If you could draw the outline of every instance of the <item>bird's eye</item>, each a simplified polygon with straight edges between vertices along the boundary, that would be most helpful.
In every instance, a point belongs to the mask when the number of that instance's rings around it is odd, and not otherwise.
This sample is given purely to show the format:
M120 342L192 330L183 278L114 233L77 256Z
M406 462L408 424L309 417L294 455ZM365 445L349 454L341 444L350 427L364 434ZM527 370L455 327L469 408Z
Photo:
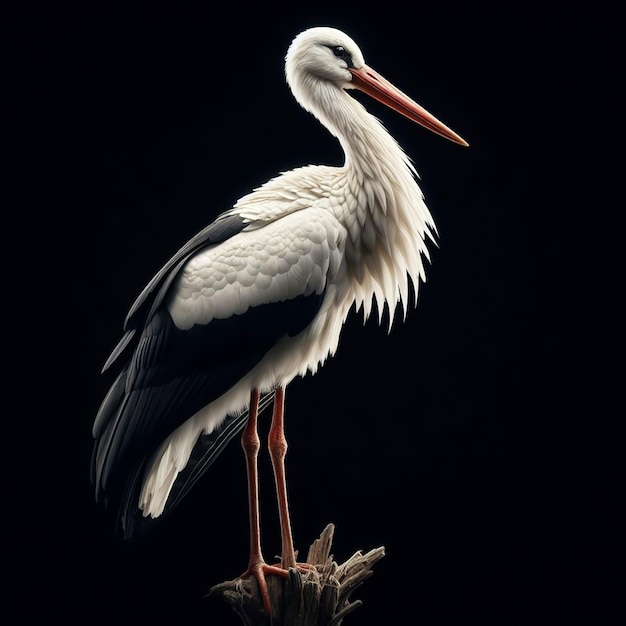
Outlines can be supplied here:
M335 56L340 59L346 62L347 66L351 69L353 66L352 58L350 54L344 47L340 45L334 46L329 46Z

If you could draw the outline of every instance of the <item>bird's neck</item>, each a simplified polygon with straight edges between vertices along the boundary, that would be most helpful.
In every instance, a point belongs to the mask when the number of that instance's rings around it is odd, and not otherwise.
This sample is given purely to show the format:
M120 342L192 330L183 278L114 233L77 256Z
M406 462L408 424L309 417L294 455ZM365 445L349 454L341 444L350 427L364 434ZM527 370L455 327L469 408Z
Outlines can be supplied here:
M424 257L428 258L427 241L434 238L435 226L416 179L417 175L407 155L377 119L366 111L362 105L346 92L335 90L334 94L317 98L315 114L339 140L345 153L345 163L342 169L345 202L338 209L338 219L343 222L349 235L346 252L346 259L353 275L354 298L368 316L375 300L380 314L385 303L390 307L390 324L397 303L408 304L410 277L416 296L420 279L424 280Z

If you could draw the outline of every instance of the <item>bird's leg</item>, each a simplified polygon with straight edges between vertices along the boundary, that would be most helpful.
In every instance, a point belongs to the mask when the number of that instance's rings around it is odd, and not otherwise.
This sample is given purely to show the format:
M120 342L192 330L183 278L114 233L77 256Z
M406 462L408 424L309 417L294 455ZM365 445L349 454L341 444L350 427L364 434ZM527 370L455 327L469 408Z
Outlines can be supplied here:
M251 393L249 412L249 418L242 435L242 445L246 459L248 486L250 539L250 558L249 567L262 560L260 540L260 528L258 498L258 475L257 462L260 443L257 428L259 393L255 388Z
M275 392L273 415L268 440L268 446L274 470L279 511L281 531L282 548L281 563L283 568L288 569L297 565L293 543L286 486L285 466L284 461L288 445L284 433L284 400L285 390L283 386L279 386Z
M267 565L262 555L260 541L259 505L258 498L258 476L257 461L260 444L257 427L259 396L258 390L252 389L250 402L249 418L242 435L242 445L246 459L248 483L250 542L250 554L248 568L240 578L245 578L251 575L256 578L266 613L271 616L271 607L267 583L265 577L268 574L287 576L287 571L279 567Z

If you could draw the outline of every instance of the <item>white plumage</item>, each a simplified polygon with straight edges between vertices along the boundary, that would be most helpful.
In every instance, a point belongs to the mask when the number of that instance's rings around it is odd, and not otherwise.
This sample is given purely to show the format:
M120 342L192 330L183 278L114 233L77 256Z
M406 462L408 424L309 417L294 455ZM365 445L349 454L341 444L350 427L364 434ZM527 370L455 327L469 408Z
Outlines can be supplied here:
M338 138L346 157L342 167L308 166L279 175L240 200L179 251L152 280L134 304L125 324L126 333L104 368L119 362L122 371L104 401L94 426L95 445L92 471L98 497L122 492L122 520L127 534L134 534L144 519L155 518L171 508L212 462L228 440L248 423L244 435L250 481L256 485L255 453L249 442L256 431L256 403L269 403L276 391L275 420L278 440L282 437L282 401L284 389L294 377L312 373L337 349L341 328L353 303L368 317L376 304L381 319L387 305L390 325L397 307L407 308L411 281L416 295L435 228L409 159L377 119L346 91L357 87L415 121L459 144L468 144L366 65L353 39L333 28L314 28L297 35L287 53L285 68L287 81L297 101ZM249 570L263 586L265 566L258 548L252 545ZM285 493L280 509L283 544L291 542ZM252 536L258 535L255 493L250 493ZM281 446L270 444L278 475L282 476ZM283 545L283 568L294 564L293 545Z

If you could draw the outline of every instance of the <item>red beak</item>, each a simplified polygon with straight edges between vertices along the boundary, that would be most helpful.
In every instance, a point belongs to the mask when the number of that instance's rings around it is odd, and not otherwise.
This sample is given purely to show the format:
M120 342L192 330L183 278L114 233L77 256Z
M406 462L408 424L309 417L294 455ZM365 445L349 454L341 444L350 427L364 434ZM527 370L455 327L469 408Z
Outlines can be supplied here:
M361 69L348 68L353 77L352 82L353 86L413 121L443 137L463 146L470 146L466 141L388 81L370 67L363 65Z

